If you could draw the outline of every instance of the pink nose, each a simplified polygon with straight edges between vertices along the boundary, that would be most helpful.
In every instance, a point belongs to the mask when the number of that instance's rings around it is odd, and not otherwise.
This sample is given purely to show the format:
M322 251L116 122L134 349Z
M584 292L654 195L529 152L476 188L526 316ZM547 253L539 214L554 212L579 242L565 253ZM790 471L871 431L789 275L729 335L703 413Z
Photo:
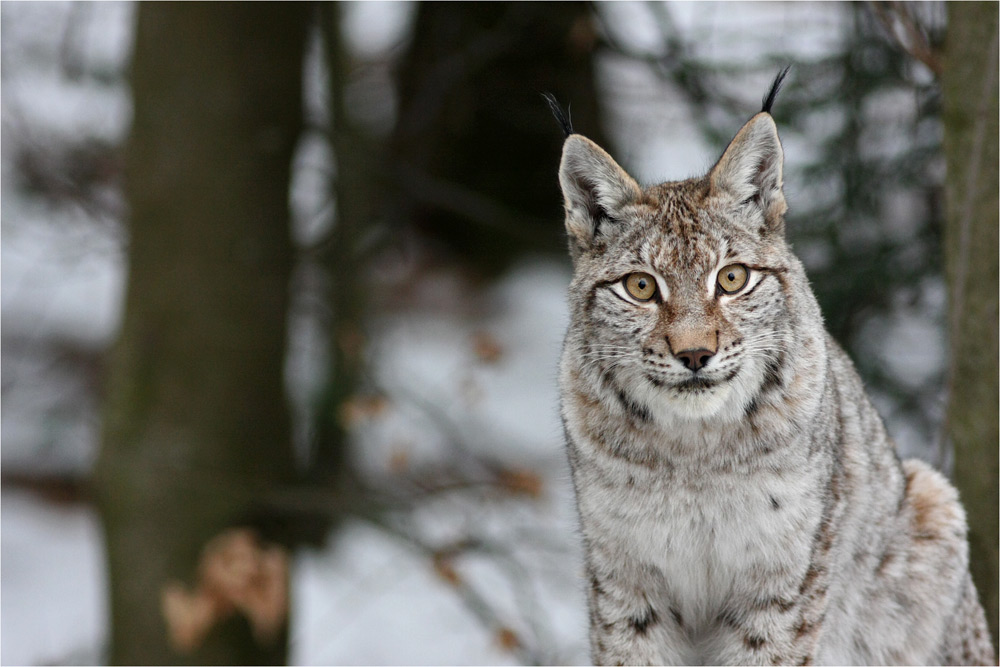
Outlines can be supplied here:
M685 350L675 353L675 357L679 359L687 368L693 371L697 371L705 365L714 353L708 349L701 348Z

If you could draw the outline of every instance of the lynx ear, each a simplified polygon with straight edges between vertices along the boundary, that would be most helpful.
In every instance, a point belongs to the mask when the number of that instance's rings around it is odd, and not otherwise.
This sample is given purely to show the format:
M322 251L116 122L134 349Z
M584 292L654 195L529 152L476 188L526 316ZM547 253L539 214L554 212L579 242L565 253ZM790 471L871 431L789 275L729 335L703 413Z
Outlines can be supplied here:
M582 251L591 247L595 237L601 234L606 225L614 225L620 210L624 205L640 201L642 196L641 188L605 151L592 141L578 134L572 134L565 140L559 174L560 183L564 197L566 216L565 223L570 238L571 252L574 258Z
M734 201L738 206L756 206L763 214L766 231L783 233L783 216L787 208L782 188L783 154L775 123L769 113L761 112L750 119L737 134L710 173L711 194Z

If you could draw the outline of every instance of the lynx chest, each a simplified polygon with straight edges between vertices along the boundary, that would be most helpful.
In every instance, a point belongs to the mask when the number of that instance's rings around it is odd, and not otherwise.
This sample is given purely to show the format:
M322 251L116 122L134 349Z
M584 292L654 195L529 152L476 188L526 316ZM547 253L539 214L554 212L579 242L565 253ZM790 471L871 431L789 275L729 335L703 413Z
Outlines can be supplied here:
M792 595L794 591L772 590L774 582L800 578L808 564L812 538L822 512L818 481L804 471L772 467L713 469L680 466L657 470L605 460L602 471L590 471L604 479L604 484L590 486L579 498L583 532L592 543L641 578L644 595L663 598L661 602L687 619L689 627L697 626L708 629L728 607L759 598Z

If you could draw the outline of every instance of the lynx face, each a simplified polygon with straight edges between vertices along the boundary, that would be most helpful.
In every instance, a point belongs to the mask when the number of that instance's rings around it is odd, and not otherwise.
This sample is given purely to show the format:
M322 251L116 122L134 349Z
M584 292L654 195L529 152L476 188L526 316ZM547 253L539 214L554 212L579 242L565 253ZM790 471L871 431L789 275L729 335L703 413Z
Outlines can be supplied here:
M569 339L601 381L618 388L627 387L630 398L667 423L680 419L739 419L769 385L781 384L784 352L792 343L787 284L788 271L800 272L783 239L784 198L781 193L781 149L770 115L758 114L741 131L707 177L642 189L600 147L575 134L567 139L560 176L566 200L567 222L575 268L572 302L577 305Z

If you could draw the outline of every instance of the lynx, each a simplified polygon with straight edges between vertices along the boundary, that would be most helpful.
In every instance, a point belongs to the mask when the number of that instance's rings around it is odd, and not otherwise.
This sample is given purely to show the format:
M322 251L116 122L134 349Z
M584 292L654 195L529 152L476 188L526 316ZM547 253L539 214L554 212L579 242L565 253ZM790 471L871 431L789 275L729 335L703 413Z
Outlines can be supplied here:
M943 476L918 460L901 461L850 360L828 333L804 271L784 238L783 150L770 110L785 72L776 78L761 110L741 128L705 177L642 187L599 146L575 132L551 99L566 134L559 174L574 275L568 292L571 316L560 367L562 414L584 546L592 658L600 664L996 664L982 607L969 574L965 516L955 490Z

